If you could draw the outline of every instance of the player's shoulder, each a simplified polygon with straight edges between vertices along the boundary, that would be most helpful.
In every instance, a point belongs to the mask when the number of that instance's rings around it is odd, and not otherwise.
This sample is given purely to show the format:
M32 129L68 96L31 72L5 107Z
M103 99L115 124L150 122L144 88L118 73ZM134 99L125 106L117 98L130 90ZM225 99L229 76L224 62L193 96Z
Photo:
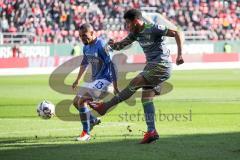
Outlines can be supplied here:
M152 23L148 22L149 23L145 23L144 26L144 31L147 32L154 32L158 30L164 30L164 26L162 25L160 25L156 23Z
M106 45L106 41L102 38L101 37L97 37L96 45L97 44L99 46L104 47Z

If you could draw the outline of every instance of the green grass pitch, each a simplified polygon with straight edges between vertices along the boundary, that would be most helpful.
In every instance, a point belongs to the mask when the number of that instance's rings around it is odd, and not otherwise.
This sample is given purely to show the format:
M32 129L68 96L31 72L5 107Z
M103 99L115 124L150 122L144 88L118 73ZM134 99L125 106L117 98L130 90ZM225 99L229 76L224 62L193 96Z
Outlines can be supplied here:
M49 75L19 76L0 76L0 160L17 160L28 159L34 160L73 159L84 160L89 159L108 160L154 160L158 159L169 160L177 160L181 159L188 160L235 160L240 159L240 70L234 69L230 70L205 70L183 71L174 71L170 80L167 81L175 86L173 91L156 99L155 102L156 113L165 114L169 119L163 117L156 119L156 126L161 138L155 144L141 145L137 144L141 139L146 128L145 122L140 118L136 118L137 113L143 114L143 110L139 98L135 106L129 106L124 103L121 104L111 112L102 118L102 124L95 127L92 133L92 141L83 143L74 141L74 137L79 134L81 125L79 121L64 121L55 117L49 120L43 120L36 116L36 107L38 103L45 99L57 103L65 99L72 99L75 95L66 95L58 93L51 89L48 84ZM74 79L73 75L66 79L66 84L71 84ZM72 106L71 113L78 114ZM183 116L174 119L170 116Z

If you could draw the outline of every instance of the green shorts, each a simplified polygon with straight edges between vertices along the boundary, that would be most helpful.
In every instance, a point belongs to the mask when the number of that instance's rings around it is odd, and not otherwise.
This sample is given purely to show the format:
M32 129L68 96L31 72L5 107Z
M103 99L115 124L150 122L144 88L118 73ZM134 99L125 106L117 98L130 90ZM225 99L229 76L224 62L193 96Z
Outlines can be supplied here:
M148 63L144 68L143 72L139 73L147 80L148 84L149 85L142 88L144 89L154 89L157 95L159 95L161 90L161 89L160 85L170 77L172 68L170 63Z

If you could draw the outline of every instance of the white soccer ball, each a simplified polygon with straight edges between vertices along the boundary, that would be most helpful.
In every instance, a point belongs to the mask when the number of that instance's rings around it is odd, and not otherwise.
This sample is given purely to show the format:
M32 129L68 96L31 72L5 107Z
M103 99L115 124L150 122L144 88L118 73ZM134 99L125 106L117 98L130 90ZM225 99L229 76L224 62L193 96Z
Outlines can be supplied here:
M55 108L54 104L48 101L44 101L42 102L37 106L37 110L38 116L39 116L44 119L49 119L55 115Z

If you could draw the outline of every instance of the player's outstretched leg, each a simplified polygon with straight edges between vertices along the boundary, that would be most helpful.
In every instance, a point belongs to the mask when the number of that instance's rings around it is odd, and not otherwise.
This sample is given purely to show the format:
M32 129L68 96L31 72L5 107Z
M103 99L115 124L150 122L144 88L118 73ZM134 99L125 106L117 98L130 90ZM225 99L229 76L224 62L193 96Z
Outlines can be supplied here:
M100 115L104 115L107 111L107 110L121 102L128 99L129 98L134 94L137 90L138 89L147 84L146 80L144 79L142 75L139 75L133 79L128 86L124 89L117 95L113 97L110 101L106 102L88 102L89 106L94 110L98 112Z
M143 89L142 96L142 103L144 110L145 118L147 126L147 131L144 136L144 137L140 143L141 144L145 144L150 143L160 138L156 130L155 125L155 121L154 123L155 117L155 110L153 102L153 98L155 95L155 91L152 89Z

